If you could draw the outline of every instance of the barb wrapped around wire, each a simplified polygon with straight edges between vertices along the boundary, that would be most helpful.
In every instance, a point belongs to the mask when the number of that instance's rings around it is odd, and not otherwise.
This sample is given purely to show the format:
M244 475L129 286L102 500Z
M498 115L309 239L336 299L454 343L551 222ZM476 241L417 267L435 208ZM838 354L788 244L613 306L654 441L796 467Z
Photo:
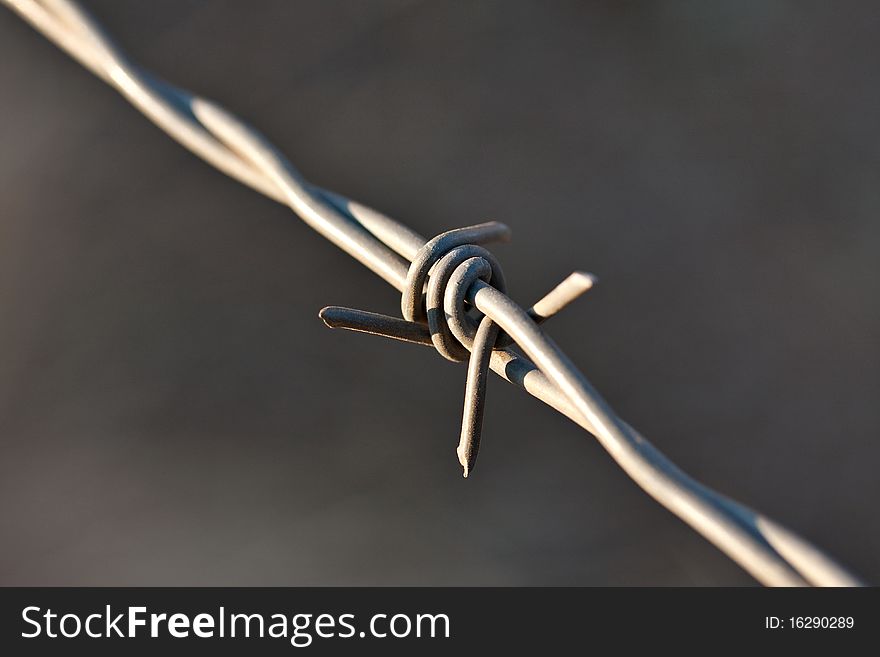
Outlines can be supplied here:
M72 0L0 0L124 97L166 133L219 170L292 209L309 226L401 292L402 319L350 309L326 307L321 314L327 324L432 346L449 360L469 360L466 400L459 454L467 475L476 457L485 398L487 368L541 400L591 433L625 472L653 498L695 529L760 581L769 585L859 585L859 580L805 540L766 517L722 495L689 477L635 430L619 418L579 370L537 325L594 284L591 276L576 272L526 312L504 293L504 277L494 257L480 244L509 237L509 228L494 222L444 233L427 242L413 230L371 208L310 184L275 147L254 130L218 105L155 78L129 61L92 19Z
M500 335L500 327L489 317L477 311L466 302L468 290L478 279L506 294L506 282L498 260L481 244L510 240L511 230L505 225L495 221L445 232L430 240L418 251L409 268L401 301L403 319L334 305L321 310L320 316L331 328L343 328L434 347L444 357L454 362L469 361L461 432L457 452L465 478L473 470L479 450L490 360L495 345L506 346L513 341L508 335ZM595 279L589 274L576 272L535 306L544 309L543 314L533 308L528 313L537 322L542 322L560 310L592 286Z

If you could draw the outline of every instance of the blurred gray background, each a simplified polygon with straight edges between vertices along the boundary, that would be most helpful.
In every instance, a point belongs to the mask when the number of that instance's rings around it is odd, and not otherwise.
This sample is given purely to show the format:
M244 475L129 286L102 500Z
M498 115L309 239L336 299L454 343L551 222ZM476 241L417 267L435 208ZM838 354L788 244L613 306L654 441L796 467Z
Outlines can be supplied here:
M695 477L781 521L820 545L871 582L880 580L880 358L880 124L880 11L874 3L715 2L607 3L345 1L103 2L86 3L135 60L173 82L224 103L275 141L312 181L383 209L427 235L494 217L513 227L514 242L497 248L514 298L527 305L575 268L597 273L599 287L553 322L549 330L620 414ZM222 176L172 142L110 90L4 9L0 23L0 584L453 585L748 585L752 578L635 487L588 434L500 379L491 381L481 460L473 478L463 481L455 454L465 371L426 349L325 329L316 312L337 303L394 314L399 298L390 288L306 228L289 210Z

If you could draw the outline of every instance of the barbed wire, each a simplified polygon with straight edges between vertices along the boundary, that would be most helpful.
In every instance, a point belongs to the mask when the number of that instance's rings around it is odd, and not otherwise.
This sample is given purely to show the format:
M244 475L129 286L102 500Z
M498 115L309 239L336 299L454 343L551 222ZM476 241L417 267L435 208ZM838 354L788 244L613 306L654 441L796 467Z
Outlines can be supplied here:
M84 10L71 0L1 0L36 29L113 88L172 138L219 170L292 209L308 225L401 292L402 319L333 305L319 314L328 325L431 346L449 360L469 361L462 428L457 452L466 477L473 471L479 445L488 369L554 408L594 435L623 470L653 498L691 526L765 585L858 586L860 581L805 540L770 519L714 491L688 476L616 414L554 342L537 326L589 289L596 280L589 274L575 272L526 312L506 295L502 267L483 244L510 238L510 228L497 222L448 231L426 241L421 235L378 211L340 195L311 185L267 139L217 104L166 83L132 63Z

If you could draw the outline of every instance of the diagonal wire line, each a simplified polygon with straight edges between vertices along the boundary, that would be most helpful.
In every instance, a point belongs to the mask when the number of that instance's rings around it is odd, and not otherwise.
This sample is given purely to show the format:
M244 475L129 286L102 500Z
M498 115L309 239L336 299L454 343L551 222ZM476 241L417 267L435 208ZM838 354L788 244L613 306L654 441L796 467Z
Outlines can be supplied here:
M467 350L473 350L472 361L486 360L493 371L563 414L594 435L624 471L653 498L691 526L763 584L790 586L856 586L860 581L805 540L766 517L714 491L688 476L613 412L609 405L537 324L593 284L584 274L574 275L526 312L495 286L480 278L464 279L461 266L454 271L445 290L446 302L466 303L484 314L486 326L475 347L472 335L461 336L449 320L455 336ZM412 300L413 293L421 294L421 284L414 287L411 265L442 235L430 241L382 213L340 195L312 186L264 137L218 105L166 83L134 65L89 16L72 0L1 0L27 22L105 82L117 89L128 101L175 140L219 170L292 209L307 224ZM422 323L341 308L324 308L321 316L328 325L355 329L434 346L435 333ZM479 381L469 373L468 388L485 389L485 381ZM481 401L467 397L465 413L479 411L472 405ZM454 283L460 288L457 300L451 290ZM485 335L504 332L497 341ZM488 230L504 231L498 224Z

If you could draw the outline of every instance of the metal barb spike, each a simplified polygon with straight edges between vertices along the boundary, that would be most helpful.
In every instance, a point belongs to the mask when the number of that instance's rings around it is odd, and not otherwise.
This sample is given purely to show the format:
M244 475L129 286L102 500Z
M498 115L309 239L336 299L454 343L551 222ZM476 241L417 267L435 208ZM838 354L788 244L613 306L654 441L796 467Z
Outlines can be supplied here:
M463 475L466 479L474 468L479 449L486 398L486 389L491 355L494 348L504 346L511 342L507 335L503 345L499 337L499 326L485 315L481 321L474 339L469 360L461 431L457 454L463 469ZM541 323L556 314L592 287L597 280L595 276L582 272L574 272L532 306L528 313L536 323Z

